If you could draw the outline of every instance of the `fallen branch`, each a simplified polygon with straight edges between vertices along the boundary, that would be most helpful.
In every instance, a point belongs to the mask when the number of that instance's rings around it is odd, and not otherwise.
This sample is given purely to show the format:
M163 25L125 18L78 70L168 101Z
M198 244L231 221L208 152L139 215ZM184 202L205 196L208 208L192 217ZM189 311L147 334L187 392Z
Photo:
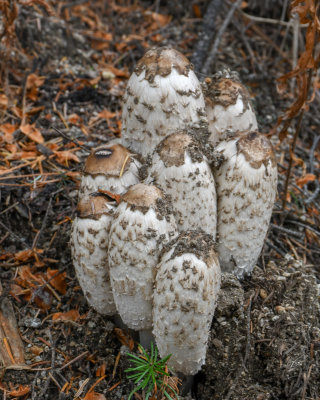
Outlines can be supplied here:
M237 0L232 6L227 15L217 35L211 50L203 67L201 72L206 75L210 72L210 68L214 60L221 40L222 36L230 22L234 13L236 10L240 5L242 1L243 0Z
M211 0L211 1L206 11L203 21L203 29L199 40L195 48L191 61L194 65L195 71L200 71L202 68L209 49L211 43L215 33L215 21L220 12L221 7L222 3L222 0Z

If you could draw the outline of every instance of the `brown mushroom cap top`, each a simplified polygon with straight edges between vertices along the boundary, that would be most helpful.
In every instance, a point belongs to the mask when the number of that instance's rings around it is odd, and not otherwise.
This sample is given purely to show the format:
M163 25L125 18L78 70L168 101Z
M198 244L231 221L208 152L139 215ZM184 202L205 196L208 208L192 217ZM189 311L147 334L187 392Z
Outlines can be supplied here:
M240 137L236 144L238 153L243 154L246 160L252 168L260 168L262 164L265 164L269 162L269 159L272 163L272 167L276 165L276 161L272 145L269 139L261 133L254 131L255 132L250 132Z
M99 218L101 215L110 213L110 207L109 203L112 201L108 197L103 194L98 193L94 193L81 199L78 204L77 209L78 216L81 218L93 218L91 219Z
M156 75L164 77L168 76L171 72L172 68L175 68L179 74L183 75L188 76L189 71L193 68L191 63L189 61L183 54L176 50L169 47L162 47L158 48L151 49L141 58L137 64L135 71L136 75L140 75L143 70L145 70L145 78L151 83L153 82Z
M213 263L219 264L217 255L215 251L215 243L211 235L205 233L201 230L189 230L191 231L182 232L180 235L164 248L164 252L167 252L169 249L174 248L174 251L171 257L174 258L186 253L194 254L200 259L206 263Z
M84 172L85 174L96 175L102 174L108 176L120 176L121 171L125 171L128 167L130 163L130 157L132 154L128 149L123 146L119 144L114 144L112 145L103 145L98 147L93 150L87 159L85 165Z
M230 78L224 77L219 77L215 79L206 78L203 88L206 104L212 107L218 104L226 108L230 106L235 104L241 95L244 105L247 110L250 98L250 94L244 85L242 85L240 81L234 77Z
M146 207L148 208L153 207L157 208L157 202L159 199L163 199L163 192L158 188L156 186L143 184L144 183L139 183L129 188L129 190L123 195L122 199L129 204L134 206L141 207Z
M166 167L177 166L177 167L183 165L185 161L185 151L189 151L188 152L193 162L199 162L203 161L203 154L200 149L200 144L195 140L191 134L189 134L185 131L180 131L171 134L161 141L156 150Z

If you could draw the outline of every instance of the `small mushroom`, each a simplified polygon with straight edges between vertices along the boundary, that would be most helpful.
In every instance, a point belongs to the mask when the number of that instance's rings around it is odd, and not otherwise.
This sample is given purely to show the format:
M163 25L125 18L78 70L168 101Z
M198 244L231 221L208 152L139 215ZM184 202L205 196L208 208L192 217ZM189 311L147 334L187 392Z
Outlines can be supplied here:
M238 74L232 71L226 69L217 73L211 78L207 78L202 85L203 91L205 97L206 109L210 133L209 142L214 145L223 140L240 132L247 132L257 130L258 128L256 117L251 103L249 93L245 86L239 80Z
M176 224L171 210L161 190L154 186L142 184L138 184L131 187L122 198L122 202L118 205L110 231L109 250L109 259L111 283L117 310L125 324L130 328L142 332L140 340L144 333L146 337L150 337L152 326L152 296L155 272L155 267L159 260L159 254L163 245L176 236ZM141 343L147 346L151 343Z
M116 194L121 194L127 191L130 186L139 182L138 171L141 166L140 162L136 158L130 151L120 144L109 144L100 146L94 149L89 156L86 161L80 185L79 198L81 198L92 192L95 192L99 190L106 190Z
M162 47L149 50L138 63L128 82L124 98L122 118L122 143L133 151L146 155L153 151L154 147L167 135L177 130L189 127L200 128L207 125L205 110L205 105L200 83L192 69L192 64L178 51L168 47Z
M156 148L153 154L147 180L160 187L166 194L170 195L179 231L184 231L190 229L197 229L201 228L215 239L216 232L216 221L217 205L215 184L214 179L206 158L202 152L199 143L189 134L184 131L180 131L167 136Z
M199 231L189 231L181 233L177 239L165 249L157 269L153 299L153 315L154 327L153 331L159 352L162 357L172 353L169 364L176 371L186 375L193 375L200 370L205 361L208 338L220 287L221 275L218 259L214 249L214 243L211 236Z
M114 315L116 312L110 281L108 261L108 242L110 225L113 218L114 205L104 195L98 194L93 194L80 199L78 206L78 214L73 223L71 237L71 246L73 262L80 285L89 304L97 311L102 314L109 315Z
M214 170L218 198L217 249L222 271L234 272L239 278L251 272L259 257L269 225L277 189L277 166L272 146L267 137L257 132L251 132L240 136L223 141L216 147L215 154L221 162Z

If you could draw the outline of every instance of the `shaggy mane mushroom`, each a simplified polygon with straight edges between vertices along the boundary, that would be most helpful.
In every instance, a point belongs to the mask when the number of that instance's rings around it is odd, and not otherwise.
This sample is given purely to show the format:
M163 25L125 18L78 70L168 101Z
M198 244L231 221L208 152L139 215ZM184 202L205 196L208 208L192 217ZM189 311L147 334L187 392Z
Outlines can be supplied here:
M216 234L216 192L214 178L206 158L202 152L200 145L193 136L185 131L179 131L167 136L156 148L152 156L147 180L159 186L166 194L170 195L177 224L179 231L184 231L190 229L202 229L214 238Z
M89 304L97 311L102 314L109 315L117 314L110 282L109 269L107 252L109 231L112 219L112 215L114 210L114 204L103 195L99 194L94 194L85 197L80 200L78 206L78 215L73 222L71 236L71 249L73 262L80 285Z
M153 151L154 147L167 135L177 130L192 127L203 133L202 128L207 127L207 121L205 111L205 105L200 83L193 71L190 62L178 51L168 47L163 47L149 50L138 63L128 82L124 98L122 121L122 143L133 151L146 155Z
M257 121L250 99L250 95L247 89L240 81L237 73L226 69L219 72L212 77L205 79L202 85L203 91L205 97L206 109L208 120L210 136L209 137L209 142L214 145L223 140L242 132L244 133L258 129Z
M131 187L123 197L115 213L110 231L109 250L109 257L111 284L117 309L124 323L130 328L140 332L140 340L143 346L149 347L152 339L152 296L156 266L159 259L159 254L164 244L176 236L176 226L172 212L161 190L152 185L138 184Z
M216 180L218 200L217 247L221 267L223 271L234 272L239 278L251 272L259 257L268 229L277 190L277 166L272 146L267 137L257 132L251 132L222 142L216 148L215 153L222 161L220 165L214 169L214 175Z
M205 361L208 338L220 287L221 275L218 258L214 249L214 243L211 236L201 231L188 231L180 234L178 238L165 248L157 269L153 299L153 320L154 324L153 333L161 356L172 355L168 363L174 370L185 375L186 385L191 376L198 372Z

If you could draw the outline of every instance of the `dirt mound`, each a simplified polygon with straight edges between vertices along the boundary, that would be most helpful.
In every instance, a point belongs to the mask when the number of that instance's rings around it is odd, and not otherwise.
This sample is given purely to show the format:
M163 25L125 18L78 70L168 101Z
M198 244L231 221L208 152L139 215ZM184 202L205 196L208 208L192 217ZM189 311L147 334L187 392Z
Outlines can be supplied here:
M240 284L232 275L224 275L220 300L215 314L205 367L200 374L196 390L198 399L295 399L318 398L320 391L320 324L319 289L314 275L311 269L292 259L288 258L278 265L271 261L264 270L256 267L251 277Z

